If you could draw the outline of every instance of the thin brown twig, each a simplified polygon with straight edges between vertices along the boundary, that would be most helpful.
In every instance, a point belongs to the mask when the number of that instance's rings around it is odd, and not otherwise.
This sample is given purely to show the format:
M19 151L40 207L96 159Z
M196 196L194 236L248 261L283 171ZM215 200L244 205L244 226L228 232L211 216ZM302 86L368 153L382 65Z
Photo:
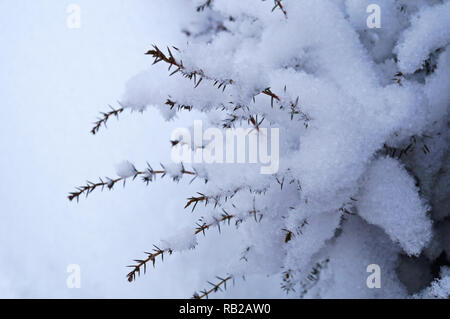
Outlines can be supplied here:
M273 11L277 8L279 8L282 12L287 20L287 17L288 19L287 12L281 2L281 0L274 0L275 5L272 10Z
M222 291L222 285L225 290L226 290L226 284L229 280L233 279L233 275L230 275L225 278L217 277L216 278L221 281L215 284L211 282L207 282L213 287L209 289L205 289L201 291L200 290L200 294L194 292L193 299L200 299L207 298L208 300L209 295L218 291Z
M140 275L141 270L143 267L144 275L146 272L147 264L151 261L153 265L153 267L155 266L156 258L161 255L162 261L164 257L164 253L169 253L170 255L174 252L170 249L167 249L163 250L159 248L155 245L154 252L152 253L145 252L148 256L146 259L142 260L133 260L139 264L133 265L128 266L126 267L134 268L131 272L127 274L128 280L129 282L133 282L136 278L136 274Z
M102 117L98 119L98 121L94 123L96 125L92 128L91 132L93 135L97 134L103 124L106 128L106 124L110 117L115 116L117 119L119 115L119 114L123 112L125 108L124 107L118 108L120 109L115 109L111 106L109 106L111 109L111 111L107 112L101 112Z
M164 62L169 65L169 72L174 65L177 68L169 75L171 76L179 72L184 76L190 79L193 79L195 87L198 87L204 78L209 80L214 81L214 85L218 85L218 89L223 88L225 91L226 86L234 82L231 80L220 80L214 79L204 74L203 70L199 70L187 71L181 60L179 61L175 58L172 52L168 46L167 48L168 54L166 54L159 49L157 45L153 45L153 49L146 52L146 54L151 56L155 59L153 64ZM179 49L173 46L172 47L174 50L179 51Z
M224 211L224 213L222 214L220 219L216 219L214 222L207 224L208 223L198 224L198 226L194 234L196 235L200 233L206 234L205 233L205 231L211 228L211 227L218 226L220 232L220 223L226 223L230 224L230 221L237 216L231 215L230 215Z
M166 253L172 254L174 250L170 248L165 249L161 249L156 246L155 247L152 253L145 252L149 256L145 259L141 260L134 260L138 264L127 266L134 269L127 274L128 280L130 283L136 279L136 274L140 275L142 268L145 275L146 271L147 265L151 261L154 267L157 256L158 258L160 255L163 261L165 252ZM228 222L236 216L224 213L221 218L211 223L207 224L200 225L195 229L194 235L198 235L200 233L205 233L205 231L214 226L218 226L221 222Z
M111 106L110 105L111 111L107 112L100 112L101 116L95 123L94 121L95 126L91 129L91 134L95 135L99 132L102 125L106 127L106 124L110 118L114 116L118 119L119 118L119 114L123 112L125 109L125 107L120 107L122 108L115 109ZM176 107L178 111L182 110L186 110L191 111L193 108L193 106L184 104L181 104L169 98L166 102L165 104L169 106L171 110Z
M184 208L186 209L192 205L192 212L194 211L199 202L204 202L206 207L210 202L214 202L214 210L218 206L219 206L221 202L227 202L229 198L230 199L234 197L237 193L244 189L244 187L238 187L233 190L221 192L220 194L212 195L206 195L202 193L198 192L196 193L200 196L192 196L188 198L187 197L187 202ZM252 192L251 187L248 191Z
M186 200L188 200L184 208L186 209L187 208L193 204L192 211L193 212L199 202L205 202L205 206L208 204L210 197L198 192L198 194L201 196L191 196L191 197ZM216 201L215 207L216 207L218 202Z
M199 12L204 11L208 6L209 8L212 2L212 0L206 0L203 4L199 5L196 10L198 11L196 12Z
M231 85L235 83L232 79L221 80L217 79L211 77L206 75L203 70L199 70L187 71L181 60L179 61L175 58L172 52L167 46L168 54L166 54L160 50L158 46L153 45L153 49L146 52L146 55L150 55L155 59L153 64L164 62L169 65L169 72L174 65L177 68L169 75L171 76L179 72L189 79L193 79L195 87L198 87L204 78L205 79L212 81L214 86L218 85L218 89L226 90L227 85ZM274 100L280 101L279 96L272 92L269 87L260 92L261 93L270 96L272 100L272 106ZM179 49L173 46L172 47L174 50L179 51Z
M127 274L128 280L130 282L135 281L136 275L140 275L142 268L145 274L147 265L151 261L154 267L157 256L158 258L160 255L163 261L165 252L171 255L175 250L171 248L161 249L154 245L155 248L152 253L145 252L149 256L145 259L141 260L134 260L138 263L135 265L126 266L128 267L135 268ZM236 225L242 222L242 219L237 217L236 215L231 215L224 211L220 218L215 218L214 222L199 224L196 225L198 226L194 232L194 236L201 233L205 235L205 231L213 227L217 226L220 233L221 229L220 227L221 223L224 223L230 225L232 219L236 220ZM249 215L257 214L258 212L255 208L249 212ZM260 217L259 221L262 219Z
M106 181L99 177L99 182L95 183L88 180L85 185L76 188L77 191L69 193L68 198L71 202L75 199L79 201L80 196L84 194L88 196L94 191L99 188L103 191L106 186L109 190L113 189L116 184L122 181L125 182L129 177L119 177L115 179L107 178L106 177ZM147 170L143 171L139 171L135 170L135 173L132 178L134 181L138 176L142 176L143 181L147 183L151 182L157 174L163 177L168 173L164 168L161 170L153 170L149 164ZM183 165L180 173L183 175L197 176L197 172L186 170Z
M165 104L169 106L171 110L176 107L178 111L182 110L186 110L191 111L193 108L193 106L189 105L181 104L177 102L170 99L167 99L167 100Z

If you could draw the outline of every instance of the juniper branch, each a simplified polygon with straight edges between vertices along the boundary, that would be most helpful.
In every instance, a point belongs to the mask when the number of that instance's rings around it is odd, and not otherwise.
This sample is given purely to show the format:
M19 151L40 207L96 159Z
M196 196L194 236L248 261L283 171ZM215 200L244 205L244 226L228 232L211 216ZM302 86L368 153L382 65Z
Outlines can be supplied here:
M295 291L295 282L293 279L293 277L292 270L288 270L282 273L282 281L281 288L288 294L292 291L296 292Z
M115 110L112 106L108 106L112 109L108 112L100 112L101 116L95 123L94 121L95 126L91 129L91 134L96 135L99 131L103 124L106 128L106 124L110 118L114 116L118 119L119 118L119 114L123 112L125 109L123 106ZM191 111L194 107L190 105L181 104L175 101L174 101L169 97L166 102L165 104L169 106L171 110L176 106L178 111L182 110L186 110Z
M145 252L149 256L145 259L141 260L134 260L138 264L128 266L126 267L134 268L131 272L127 274L128 280L130 282L135 281L136 275L140 275L142 269L145 275L146 272L147 263L152 262L153 266L155 265L156 258L161 256L162 261L165 253L169 253L171 255L175 250L171 248L161 249L156 246L155 247L152 253ZM229 215L226 211L224 211L220 218L215 218L213 222L207 223L198 224L193 234L195 236L201 233L205 235L205 231L213 227L218 226L219 232L221 231L220 224L223 223L230 225L231 220L236 220L235 224L238 225L243 220L235 215ZM250 210L249 215L255 214L255 209L251 211Z
M211 6L212 2L212 0L206 0L205 3L202 4L198 6L196 10L198 11L196 12L200 12L205 10L206 8Z
M287 20L287 17L288 19L287 12L281 2L281 0L274 0L274 6L272 10L272 12L277 8L279 8L282 12Z
M167 100L165 104L169 106L171 110L176 107L178 111L182 110L186 110L191 111L193 108L193 106L184 104L181 104L177 102L172 100L169 98Z
M97 189L101 189L103 191L106 186L110 190L112 190L116 184L123 181L124 184L128 177L120 177L113 179L106 177L106 181L99 177L99 182L95 183L88 180L85 185L76 188L76 191L69 193L68 198L71 202L75 199L79 201L80 196L84 194L88 197L91 193ZM135 170L135 174L131 177L134 181L138 176L141 176L143 181L147 184L151 182L158 175L164 177L167 173L166 169L162 165L163 169L161 170L154 170L149 164L147 169L143 171L139 171ZM197 172L186 170L183 165L180 173L183 175L189 175L197 177Z
M169 72L173 66L177 68L169 75L173 75L179 72L185 77L193 80L195 87L199 87L198 86L204 78L209 80L214 81L215 85L219 84L218 89L222 88L225 89L228 84L232 84L234 82L231 80L220 80L214 79L204 74L203 70L194 70L190 71L186 69L181 60L177 60L172 53L169 47L167 47L168 53L167 55L159 49L156 45L153 45L153 49L146 52L146 55L150 55L155 59L153 64L164 62L169 65ZM179 49L173 46L172 47L174 50L179 51Z
M91 132L93 135L97 134L103 124L106 128L106 124L110 117L115 116L117 119L119 116L119 114L123 112L125 108L124 107L118 108L120 109L115 109L111 106L109 106L111 109L111 111L107 112L101 112L102 117L98 119L98 121L94 123L96 125L92 128Z
M201 195L199 196L193 196L187 199L188 201L185 206L184 208L186 209L187 208L193 204L192 211L193 212L199 202L205 202L205 206L207 206L209 202L210 198L210 197L198 192L197 194ZM218 201L216 199L215 204L215 208L218 204Z
M145 259L141 260L133 260L138 263L137 264L128 266L126 266L130 268L134 268L132 271L127 274L128 280L129 282L133 282L136 278L136 274L140 276L141 270L142 268L145 275L146 271L147 265L151 260L153 267L155 266L156 258L160 256L163 261L164 257L164 253L169 253L170 255L174 252L170 249L167 249L163 250L159 248L156 246L154 246L153 253L145 252L149 256Z
M209 289L205 289L199 292L201 293L194 292L193 299L199 299L208 298L210 294L220 291L222 291L222 285L225 291L226 289L226 283L230 280L234 278L231 274L225 278L217 277L216 278L221 281L215 284L211 282L207 282L213 287Z
M231 220L237 218L235 217L237 216L228 214L225 210L219 219L215 218L214 222L209 223L197 224L198 227L196 229L194 234L196 235L200 233L206 234L204 232L212 227L217 226L220 232L220 223L226 223L230 224ZM235 222L238 223L238 222L239 221Z
M159 46L153 45L153 49L147 51L146 54L151 56L155 59L153 64L163 62L169 65L169 72L173 66L177 68L169 75L171 76L179 72L186 78L193 79L195 87L198 87L202 80L205 79L213 81L213 85L218 87L220 89L225 90L227 86L235 83L232 79L228 79L224 80L216 79L207 75L201 70L196 70L188 71L183 64L182 60L177 60L174 56L172 52L169 47L167 47L168 53L166 54L157 47ZM272 105L274 99L280 101L279 96L272 92L269 87L259 93L270 96L272 99ZM179 49L173 46L172 47L174 50L179 51Z
M215 194L208 195L198 192L196 193L200 196L192 196L187 198L187 202L184 208L187 208L193 205L192 210L193 212L195 209L199 202L200 203L204 202L206 207L210 202L214 203L214 208L231 199L239 192L244 190L248 190L250 194L257 194L259 195L266 191L266 189L254 189L250 187L246 186L240 186L230 190L223 190Z
M140 275L141 270L142 268L145 275L146 271L147 265L151 261L154 267L156 258L161 256L162 261L165 253L169 253L170 255L175 251L171 248L161 249L156 246L155 247L152 253L144 252L149 256L145 259L141 260L134 260L138 264L128 266L126 267L135 268L127 274L128 280L130 283L136 279L136 274ZM230 221L231 219L235 218L235 216L224 213L221 218L216 221L212 223L200 225L195 229L194 236L200 233L204 233L208 229L214 226L218 226L218 223Z

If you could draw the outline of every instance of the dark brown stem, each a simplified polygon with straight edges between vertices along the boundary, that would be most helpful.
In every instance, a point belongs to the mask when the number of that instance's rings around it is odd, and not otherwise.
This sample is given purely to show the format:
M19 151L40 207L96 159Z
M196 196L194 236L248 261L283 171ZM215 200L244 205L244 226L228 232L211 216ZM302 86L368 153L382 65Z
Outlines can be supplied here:
M146 259L142 260L136 260L134 261L138 264L129 266L127 267L134 268L131 272L127 274L128 280L129 282L133 282L136 278L136 274L140 276L141 269L143 269L145 275L146 271L147 263L152 262L153 266L155 265L156 259L159 255L163 260L164 256L164 253L168 252L166 253L172 254L173 251L171 249L167 249L163 250L155 246L154 252L152 253L145 253L149 256Z
M226 288L226 284L229 280L233 279L233 276L232 277L231 275L225 278L216 277L220 280L217 284L216 284L209 282L208 283L213 287L208 290L206 289L202 291L201 290L201 294L195 293L193 297L193 299L199 299L208 298L210 294L214 293L220 290L222 290L221 287L223 286L225 290Z
M94 123L96 125L92 128L91 132L93 135L97 134L100 129L101 126L104 125L106 126L106 124L110 117L115 116L117 119L119 115L119 114L123 112L124 111L124 107L118 108L120 109L115 109L110 106L111 110L110 112L103 112L101 113L102 117L98 121Z
M175 251L171 248L161 249L155 246L154 253L145 253L149 256L145 259L141 260L134 260L138 263L127 267L135 268L127 275L129 283L135 280L137 274L139 275L142 268L145 274L146 270L146 267L149 262L152 262L154 267L154 265L157 257L159 256L163 259L165 253L169 253L170 255ZM243 220L238 218L234 215L230 215L224 211L220 219L216 219L214 222L208 223L199 224L194 233L195 236L201 233L205 234L205 231L212 227L216 226L220 229L220 223L226 223L230 224L231 219L235 219L237 224ZM253 210L248 213L251 215L258 213L254 208Z
M206 79L214 82L214 86L218 85L219 90L221 87L224 91L227 86L235 83L232 79L222 80L215 79L206 75L202 70L187 71L182 61L178 61L174 56L168 46L168 54L166 54L159 49L155 44L152 49L146 52L146 55L150 55L155 59L153 64L156 64L160 62L164 62L169 65L169 71L174 65L177 69L169 75L173 75L179 72L189 79L193 79L195 87L199 85L203 79ZM280 98L268 88L267 88L260 93L270 96L272 99L272 105L274 100L280 101ZM173 106L175 105L173 101L165 104ZM175 47L172 47L174 50L179 51L179 49Z
M95 190L99 188L102 190L106 187L111 190L118 182L125 181L129 178L127 177L118 177L120 178L113 179L107 178L107 182L100 178L100 182L96 183L87 181L86 185L81 186L77 187L77 191L69 193L68 198L71 202L75 199L79 201L80 196L84 194L87 196ZM136 171L132 178L135 179L139 176L143 176L143 181L148 183L152 180L155 175L159 175L164 176L167 174L166 170L154 170L150 167L145 171ZM183 175L189 175L196 176L196 173L192 171L189 171L183 168L180 173Z
M138 264L127 266L134 269L131 272L127 274L128 280L130 282L134 282L137 273L139 275L142 268L145 275L146 271L147 265L151 261L154 267L156 259L160 255L163 261L164 253L172 254L174 250L170 248L165 249L161 249L154 245L155 248L153 253L145 253L149 256L145 259L141 260L134 260ZM225 214L222 215L222 218L210 224L204 224L199 226L194 233L195 236L200 233L204 233L208 229L216 225L218 225L222 222L225 222L230 220L235 217L232 215Z
M283 6L281 2L281 0L274 0L275 5L273 9L271 10L274 11L277 7L281 10L287 20L288 15L287 17L287 12Z

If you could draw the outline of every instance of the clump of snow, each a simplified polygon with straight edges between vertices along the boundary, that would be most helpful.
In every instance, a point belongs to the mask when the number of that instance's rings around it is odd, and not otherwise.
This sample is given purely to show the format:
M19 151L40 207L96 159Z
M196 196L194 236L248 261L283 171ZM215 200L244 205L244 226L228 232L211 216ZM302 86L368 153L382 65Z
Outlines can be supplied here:
M396 275L396 269L398 265L398 254L400 250L398 246L394 245L385 233L377 227L369 225L357 216L350 216L343 224L342 233L319 253L315 257L314 261L328 260L317 276L319 280L309 283L310 287L305 297L310 298L403 298L407 297L407 291ZM380 271L381 287L370 289L367 285L367 278L371 273L366 270L369 265L379 265Z
M450 1L430 7L423 7L411 20L411 27L403 34L403 38L394 51L398 54L400 70L405 73L412 73L421 68L423 63L432 51L445 47L450 43Z
M161 165L164 170L166 175L167 175L175 181L178 181L182 179L183 178L184 166L182 163L171 163L167 164Z
M193 232L191 228L185 228L177 231L171 236L169 236L163 240L161 240L161 244L157 247L163 250L182 251L192 249L197 246L197 239Z
M429 207L425 205L419 196L417 188L413 179L399 162L391 158L380 158L373 162L362 180L362 188L361 193L358 197L357 207L359 215L363 217L367 222L381 227L395 242L399 242L401 246L408 255L418 255L430 240L432 236L432 224L427 214Z
M138 171L137 170L133 164L128 161L124 161L116 165L116 172L119 177L123 178L127 178L135 176Z

